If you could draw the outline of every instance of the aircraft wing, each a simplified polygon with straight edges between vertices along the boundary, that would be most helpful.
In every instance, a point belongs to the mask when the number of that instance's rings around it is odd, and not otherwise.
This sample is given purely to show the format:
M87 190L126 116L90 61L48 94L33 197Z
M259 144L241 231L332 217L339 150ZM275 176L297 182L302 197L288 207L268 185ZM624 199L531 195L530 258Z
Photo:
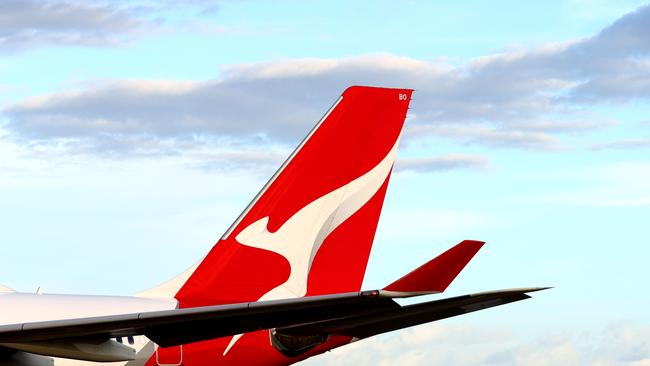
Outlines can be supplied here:
M27 323L0 326L0 344L23 343L84 337L122 337L132 335L144 335L162 347L171 346L265 329L276 328L286 334L308 334L319 333L348 335L360 338L509 303L530 298L526 293L537 291L544 288L527 288L475 294L405 306L401 306L391 298L376 291L310 297L294 299L149 312L112 316Z
M379 296L379 291L362 292L319 296L293 299L211 306L98 317L25 323L0 326L0 344L13 343L24 343L60 339L84 337L103 337L107 338L144 335L162 347L177 345L264 329L307 323L331 318L350 316L366 312L386 311L391 308L399 308L398 304L389 298Z

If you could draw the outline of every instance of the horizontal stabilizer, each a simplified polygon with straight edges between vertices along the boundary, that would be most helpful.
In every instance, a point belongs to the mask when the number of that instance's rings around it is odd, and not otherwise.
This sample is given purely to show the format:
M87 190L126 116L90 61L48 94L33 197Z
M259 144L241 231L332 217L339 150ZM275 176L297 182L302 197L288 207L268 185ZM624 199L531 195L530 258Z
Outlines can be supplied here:
M479 250L483 246L484 242L471 240L465 240L396 281L386 287L382 290L382 294L392 297L406 297L443 292Z

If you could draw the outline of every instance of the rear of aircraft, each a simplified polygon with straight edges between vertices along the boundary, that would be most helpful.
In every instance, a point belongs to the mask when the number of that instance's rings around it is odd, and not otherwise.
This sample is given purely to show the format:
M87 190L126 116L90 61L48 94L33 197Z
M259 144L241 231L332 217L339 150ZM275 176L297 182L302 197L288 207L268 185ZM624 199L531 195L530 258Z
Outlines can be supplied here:
M354 86L347 89L196 268L185 274L185 281L175 295L181 308L270 300L359 291L361 287L401 133L411 97L412 90ZM330 337L319 335L297 339L286 338L267 330L186 345L181 351L184 366L196 365L209 360L211 364L248 365L264 360L265 364L288 364L349 342L351 337Z
M398 304L395 299L443 292L483 245L481 241L465 240L380 290L360 291L367 263L411 96L411 90L364 87L350 87L337 101L200 263L172 280L137 297L117 297L21 294L0 288L9 322L0 323L0 364L52 366L83 366L93 361L126 362L125 366L288 365L359 339L527 299L529 294L546 288L525 288L483 292L405 305ZM58 310L43 320L38 313Z

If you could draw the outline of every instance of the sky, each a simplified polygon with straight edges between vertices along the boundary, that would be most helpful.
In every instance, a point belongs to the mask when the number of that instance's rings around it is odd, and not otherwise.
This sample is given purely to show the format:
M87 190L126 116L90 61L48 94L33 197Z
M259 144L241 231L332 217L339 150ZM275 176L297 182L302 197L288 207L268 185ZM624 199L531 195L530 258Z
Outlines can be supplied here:
M304 365L650 365L650 295L646 292L650 268L650 5L631 0L493 1L237 1L11 1L0 3L0 283L21 291L59 293L132 294L162 282L189 267L206 253L311 127L347 86L357 84L416 89L369 263L364 289L380 288L465 238L488 242L443 296L514 287L553 286L530 300L368 339L307 361Z

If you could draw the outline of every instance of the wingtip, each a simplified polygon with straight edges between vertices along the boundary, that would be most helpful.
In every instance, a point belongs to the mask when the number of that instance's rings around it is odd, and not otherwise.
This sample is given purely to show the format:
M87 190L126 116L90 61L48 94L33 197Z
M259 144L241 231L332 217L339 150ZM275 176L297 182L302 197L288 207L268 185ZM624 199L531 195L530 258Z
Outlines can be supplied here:
M528 289L527 289L526 293L542 291L545 290L552 289L555 287L549 286L545 287L535 287Z
M471 294L471 296L480 296L489 295L497 293L504 293L525 295L530 293L535 292L541 291L553 288L554 287L528 287L526 288L513 288L497 290L493 290L480 292Z

